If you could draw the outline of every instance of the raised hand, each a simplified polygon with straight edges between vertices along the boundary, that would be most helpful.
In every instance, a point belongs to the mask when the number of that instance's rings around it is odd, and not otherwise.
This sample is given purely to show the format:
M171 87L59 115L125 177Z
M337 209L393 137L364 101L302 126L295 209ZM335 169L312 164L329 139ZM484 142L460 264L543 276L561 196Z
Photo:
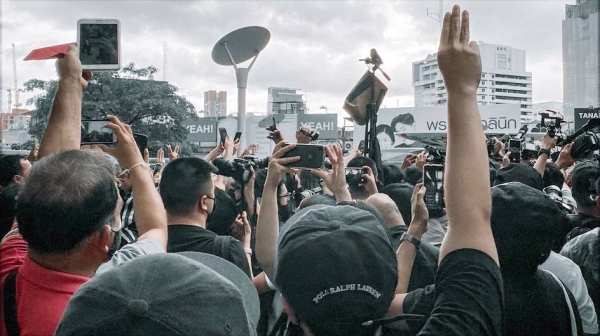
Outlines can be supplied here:
M372 170L369 166L363 166L362 168L367 171L367 174L363 174L362 177L366 182L359 185L364 186L365 190L367 194L366 196L368 197L377 193L378 193L377 185L376 182L374 174Z
M328 172L321 169L311 171L314 175L322 179L327 187L334 195L338 202L347 201L351 201L351 197L347 187L343 151L339 146L334 145L330 147L325 147L326 153L332 165L332 169Z
M282 158L283 155L293 149L297 145L293 144L286 144L281 142L274 148L274 153L270 156L268 168L267 173L266 183L278 185L282 178L285 173L291 173L296 174L297 170L285 166L290 163L298 161L301 158L298 156Z
M148 148L144 148L143 155L143 161L147 164L149 164L150 158L149 150Z
M83 72L81 63L78 57L78 49L76 45L72 44L64 56L56 60L56 69L60 80L74 80L78 82L81 86L82 90L88 87L88 81L92 76L91 72L87 71Z
M423 183L419 183L415 185L411 199L411 206L412 220L409 226L412 230L408 233L410 234L418 239L426 232L429 218L429 214L426 206L424 202L424 196L426 192L426 188Z
M415 162L416 167L420 169L421 170L423 170L424 165L427 163L428 152L424 151L417 155Z
M165 163L164 154L164 150L161 148L160 147L157 151L156 156L156 164L159 165L164 165Z
M170 144L166 144L168 152L169 160L172 161L178 158L179 156L180 149L179 145L176 145L174 149L172 149Z
M443 76L446 89L449 93L464 93L475 94L477 90L481 77L481 60L477 43L475 42L470 42L469 15L467 11L462 11L462 24L461 22L460 7L454 6L452 14L446 13L441 34L440 44L437 57L440 70Z
M116 136L118 141L115 147L111 148L105 145L100 145L100 148L105 152L115 157L124 169L129 169L136 165L145 163L135 141L131 127L131 126L123 123L115 116L109 116L107 117L111 122L104 126L112 130Z

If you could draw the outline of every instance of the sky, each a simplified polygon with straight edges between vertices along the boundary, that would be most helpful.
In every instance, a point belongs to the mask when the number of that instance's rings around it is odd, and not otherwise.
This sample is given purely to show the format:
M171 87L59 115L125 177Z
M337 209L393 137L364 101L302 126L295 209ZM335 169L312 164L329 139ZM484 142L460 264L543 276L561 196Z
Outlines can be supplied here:
M439 38L439 23L426 14L438 12L439 2L422 0L402 1L319 1L255 1L58 1L1 0L1 87L13 87L12 50L11 43L15 44L19 87L28 80L34 78L48 80L57 78L53 61L22 61L32 49L76 41L77 20L81 18L106 18L121 20L122 65L134 62L138 67L155 66L159 70L154 79L162 81L164 74L164 43L167 42L167 64L166 79L200 111L203 107L203 92L209 90L228 91L228 113L237 113L237 88L233 67L215 64L211 58L212 48L219 39L231 31L248 26L262 26L270 31L271 39L250 70L247 93L247 112L266 112L268 87L286 87L303 90L310 113L336 112L344 115L342 108L345 97L367 69L366 65L357 60L367 57L371 48L376 48L384 63L381 68L393 79L385 84L390 88L381 107L413 107L412 63L436 51ZM454 2L471 13L471 39L527 50L526 68L533 74L533 102L562 101L562 24L566 4L574 4L576 0L517 1L469 0L443 3L444 11L450 11ZM8 93L2 89L0 110L6 112ZM22 93L20 100L23 104L32 93Z

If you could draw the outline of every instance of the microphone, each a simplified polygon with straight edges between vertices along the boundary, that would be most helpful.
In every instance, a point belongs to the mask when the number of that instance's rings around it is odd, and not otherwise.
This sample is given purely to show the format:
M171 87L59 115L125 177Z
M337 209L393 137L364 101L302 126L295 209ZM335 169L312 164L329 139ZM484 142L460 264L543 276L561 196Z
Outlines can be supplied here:
M381 58L378 54L376 50L376 49L372 48L370 52L370 56L372 64L376 65L380 65L384 63L383 62Z

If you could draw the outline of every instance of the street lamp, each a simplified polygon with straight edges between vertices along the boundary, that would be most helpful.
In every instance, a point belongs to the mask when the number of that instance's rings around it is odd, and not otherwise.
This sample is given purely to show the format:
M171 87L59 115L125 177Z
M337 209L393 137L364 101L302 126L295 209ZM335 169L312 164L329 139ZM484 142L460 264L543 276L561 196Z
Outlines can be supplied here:
M328 114L328 108L326 106L322 106L318 109L322 110L323 108L326 112L324 113Z

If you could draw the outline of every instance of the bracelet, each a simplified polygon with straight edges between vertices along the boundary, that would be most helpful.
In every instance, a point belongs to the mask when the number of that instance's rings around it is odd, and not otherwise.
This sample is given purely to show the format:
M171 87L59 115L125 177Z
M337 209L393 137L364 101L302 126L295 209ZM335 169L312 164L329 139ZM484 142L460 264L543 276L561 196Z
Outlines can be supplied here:
M400 240L401 244L404 241L406 241L414 245L417 250L419 249L420 245L420 240L416 238L405 232L404 232L401 237Z
M244 248L245 253L251 255L252 255L252 249L250 248Z
M133 166L128 169L123 170L121 173L121 175L128 173L129 173L135 168L139 166L145 166L149 168L149 165L144 162L142 162L140 163L134 164Z

